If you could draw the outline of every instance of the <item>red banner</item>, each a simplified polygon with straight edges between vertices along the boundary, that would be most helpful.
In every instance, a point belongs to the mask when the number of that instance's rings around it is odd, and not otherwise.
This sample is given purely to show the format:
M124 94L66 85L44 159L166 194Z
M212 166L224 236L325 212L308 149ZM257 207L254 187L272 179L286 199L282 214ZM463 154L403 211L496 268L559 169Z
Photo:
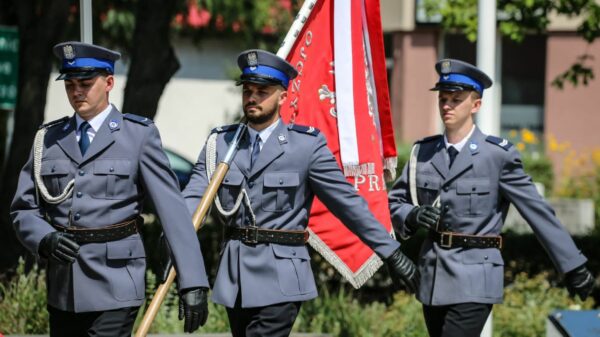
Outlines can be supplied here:
M378 0L320 0L314 7L286 59L297 68L299 74L288 89L288 103L282 109L281 113L285 121L317 127L327 137L329 147L336 157L348 180L368 202L370 209L388 232L392 232L384 176L384 167L395 170L396 152L391 121L389 98ZM327 210L319 200L314 201L308 226L312 233L310 244L328 260L354 287L358 288L372 276L382 263L377 256Z

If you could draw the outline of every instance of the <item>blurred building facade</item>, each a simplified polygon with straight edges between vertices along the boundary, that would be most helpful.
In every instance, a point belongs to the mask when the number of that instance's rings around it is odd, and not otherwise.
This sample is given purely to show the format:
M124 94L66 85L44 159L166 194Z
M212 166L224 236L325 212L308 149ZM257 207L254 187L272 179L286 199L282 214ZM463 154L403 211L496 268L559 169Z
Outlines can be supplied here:
M565 151L574 151L579 154L600 151L600 133L596 130L600 122L600 41L589 44L575 33L579 20L553 16L547 34L529 36L521 43L516 43L507 38L499 38L497 43L498 77L494 85L501 86L501 136L509 138L518 130L527 129L535 134L540 146L545 146L547 152L553 160L556 176L561 174ZM394 125L398 141L410 143L425 136L441 132L442 128L438 115L436 93L428 91L438 79L433 66L436 60L446 57L457 58L476 64L476 46L461 35L443 33L437 23L425 17L419 9L420 0L381 0L384 31L388 52L389 77ZM569 68L584 52L593 56L586 64L592 66L596 79L583 86L574 87L568 82L562 90L549 85L554 78Z

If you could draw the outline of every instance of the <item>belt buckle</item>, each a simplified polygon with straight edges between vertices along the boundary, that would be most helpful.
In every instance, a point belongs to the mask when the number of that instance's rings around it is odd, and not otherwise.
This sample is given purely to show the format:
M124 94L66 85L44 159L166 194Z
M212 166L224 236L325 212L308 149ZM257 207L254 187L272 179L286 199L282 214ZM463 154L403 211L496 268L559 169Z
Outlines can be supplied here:
M440 247L445 248L452 248L453 234L450 232L441 232L440 235L440 244L439 242Z
M245 236L243 242L246 244L258 244L258 227L254 226L247 226L249 227L245 227L244 236Z

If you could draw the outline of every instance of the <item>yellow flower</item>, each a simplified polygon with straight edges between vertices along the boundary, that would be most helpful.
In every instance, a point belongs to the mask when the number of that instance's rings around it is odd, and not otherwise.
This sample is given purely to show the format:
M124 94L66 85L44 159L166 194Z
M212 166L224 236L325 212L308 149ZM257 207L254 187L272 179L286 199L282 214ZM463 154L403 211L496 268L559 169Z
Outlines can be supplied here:
M525 147L525 144L522 142L520 142L516 144L517 149L520 151L524 151Z
M521 137L523 141L524 142L528 144L537 144L538 142L538 140L535 134L531 131L527 129L522 129L521 132Z
M592 153L592 160L595 165L595 166L600 167L600 149L594 149Z
M510 130L509 133L509 138L512 138L513 139L517 137L517 131L515 130Z

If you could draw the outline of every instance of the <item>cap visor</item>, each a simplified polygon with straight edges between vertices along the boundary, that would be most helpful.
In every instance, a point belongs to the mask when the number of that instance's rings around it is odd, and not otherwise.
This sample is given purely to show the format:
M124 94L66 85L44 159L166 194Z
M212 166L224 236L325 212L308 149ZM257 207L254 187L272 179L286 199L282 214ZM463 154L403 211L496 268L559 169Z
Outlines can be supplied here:
M97 76L101 73L97 71L94 71L90 72L75 72L61 73L56 79L56 81L62 80L75 79L87 79L92 78Z

